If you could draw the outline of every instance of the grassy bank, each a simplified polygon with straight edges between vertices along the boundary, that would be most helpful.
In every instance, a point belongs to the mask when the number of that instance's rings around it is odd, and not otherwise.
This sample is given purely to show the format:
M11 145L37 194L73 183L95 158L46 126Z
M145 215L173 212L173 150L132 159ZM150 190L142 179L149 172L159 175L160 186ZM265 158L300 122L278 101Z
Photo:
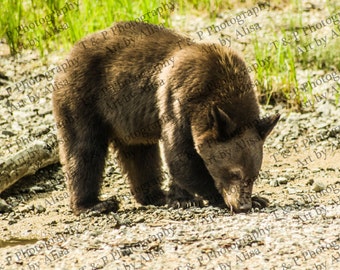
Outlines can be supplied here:
M78 40L87 34L109 26L115 21L128 20L145 20L156 24L163 23L168 27L172 27L171 16L190 14L199 17L204 15L208 23L214 23L221 12L235 13L233 9L245 9L257 5L257 1L187 0L174 0L174 2L139 0L126 0L96 1L86 0L80 1L50 0L44 1L4 0L2 6L2 15L0 19L0 37L5 38L13 54L19 53L26 49L34 49L39 50L41 57L45 56L51 51L63 48L66 52ZM263 59L271 59L271 65L259 66L254 76L258 83L257 88L260 94L261 103L270 104L283 101L289 107L301 110L306 103L313 99L313 89L309 86L302 89L298 82L299 75L297 70L322 70L326 72L340 72L340 26L339 22L340 16L339 5L334 1L326 1L325 10L318 10L318 6L311 6L309 10L302 6L301 1L294 0L281 2L280 0L270 1L270 10L274 12L281 9L285 11L281 13L280 24L267 22L265 32L269 39L263 37L263 31L259 34L254 33L248 45L253 59L259 63ZM313 20L317 24L320 20L335 16L333 22L322 29L314 32L304 29L313 12L322 14L321 19ZM315 39L320 39L327 35L327 46L316 46ZM339 84L336 84L334 92L335 102L339 103ZM312 83L314 78L307 76L306 81ZM290 40L290 44L285 43L282 39ZM307 50L309 44L315 48Z

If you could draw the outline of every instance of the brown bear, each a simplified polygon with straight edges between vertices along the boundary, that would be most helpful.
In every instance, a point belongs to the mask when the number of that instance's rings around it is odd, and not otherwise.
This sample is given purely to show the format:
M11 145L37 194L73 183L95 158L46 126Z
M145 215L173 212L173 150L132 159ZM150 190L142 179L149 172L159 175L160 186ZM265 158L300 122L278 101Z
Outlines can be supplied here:
M261 166L264 140L279 119L279 115L259 119L259 108L252 83L243 60L232 50L216 44L198 44L191 42L189 38L157 25L133 22L119 22L109 28L86 37L74 46L66 62L73 60L79 64L58 73L55 79L56 89L53 94L53 111L56 121L61 160L69 189L72 209L75 214L91 209L103 212L117 209L117 201L102 202L98 199L108 146L112 144L122 167L130 182L132 194L139 203L146 204L177 206L184 207L207 200L213 205L227 205L236 212L249 210L252 206L252 188ZM164 161L168 168L170 176L170 189L166 194L161 188L163 178L160 145L164 154ZM265 200L258 200L262 207Z

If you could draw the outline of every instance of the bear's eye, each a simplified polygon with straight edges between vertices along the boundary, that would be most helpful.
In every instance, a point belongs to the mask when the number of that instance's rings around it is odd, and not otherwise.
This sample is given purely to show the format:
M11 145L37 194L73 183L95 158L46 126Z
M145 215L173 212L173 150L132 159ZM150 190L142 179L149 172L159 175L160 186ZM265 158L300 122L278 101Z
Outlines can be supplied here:
M253 185L255 181L257 178L258 177L252 177L254 178L245 179L247 180L243 181L245 187L246 186L247 188L247 186L252 185Z

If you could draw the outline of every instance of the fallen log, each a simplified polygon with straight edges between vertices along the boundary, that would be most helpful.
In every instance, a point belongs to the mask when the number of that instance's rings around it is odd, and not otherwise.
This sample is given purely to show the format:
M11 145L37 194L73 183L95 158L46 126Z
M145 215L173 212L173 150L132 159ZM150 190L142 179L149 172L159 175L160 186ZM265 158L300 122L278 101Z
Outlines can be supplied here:
M31 175L35 173L40 169L49 165L59 162L58 149L57 138L55 134L49 134L48 137L42 138L33 142L29 144L27 148L20 151L6 158L6 160L0 161L0 193L6 189L25 176Z

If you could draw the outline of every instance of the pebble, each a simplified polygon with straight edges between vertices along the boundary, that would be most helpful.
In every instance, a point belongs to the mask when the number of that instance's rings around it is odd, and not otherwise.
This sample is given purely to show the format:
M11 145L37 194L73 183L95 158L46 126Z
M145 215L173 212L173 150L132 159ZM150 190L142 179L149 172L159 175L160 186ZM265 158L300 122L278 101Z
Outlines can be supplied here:
M10 131L8 131L4 130L3 132L2 130L2 134L6 136L11 136L9 137L14 136L16 135L16 134Z
M287 188L288 195L289 194L293 194L297 193L297 190L293 188Z
M46 208L39 204L34 207L35 211L35 213L41 213L46 211Z
M278 177L277 180L280 185L283 184L287 184L288 181L287 178L283 177Z
M278 180L274 179L270 181L270 186L275 187L279 186Z
M29 189L31 191L29 192L34 192L41 193L39 192L44 192L47 190L43 187L39 186L34 186Z
M5 200L0 198L0 213L10 212L11 210L10 204L9 206Z
M325 184L321 183L322 182L317 182L315 181L312 186L311 190L316 191L314 192L319 192L325 189L326 188Z
M8 225L12 225L18 222L19 221L11 219L8 221Z

